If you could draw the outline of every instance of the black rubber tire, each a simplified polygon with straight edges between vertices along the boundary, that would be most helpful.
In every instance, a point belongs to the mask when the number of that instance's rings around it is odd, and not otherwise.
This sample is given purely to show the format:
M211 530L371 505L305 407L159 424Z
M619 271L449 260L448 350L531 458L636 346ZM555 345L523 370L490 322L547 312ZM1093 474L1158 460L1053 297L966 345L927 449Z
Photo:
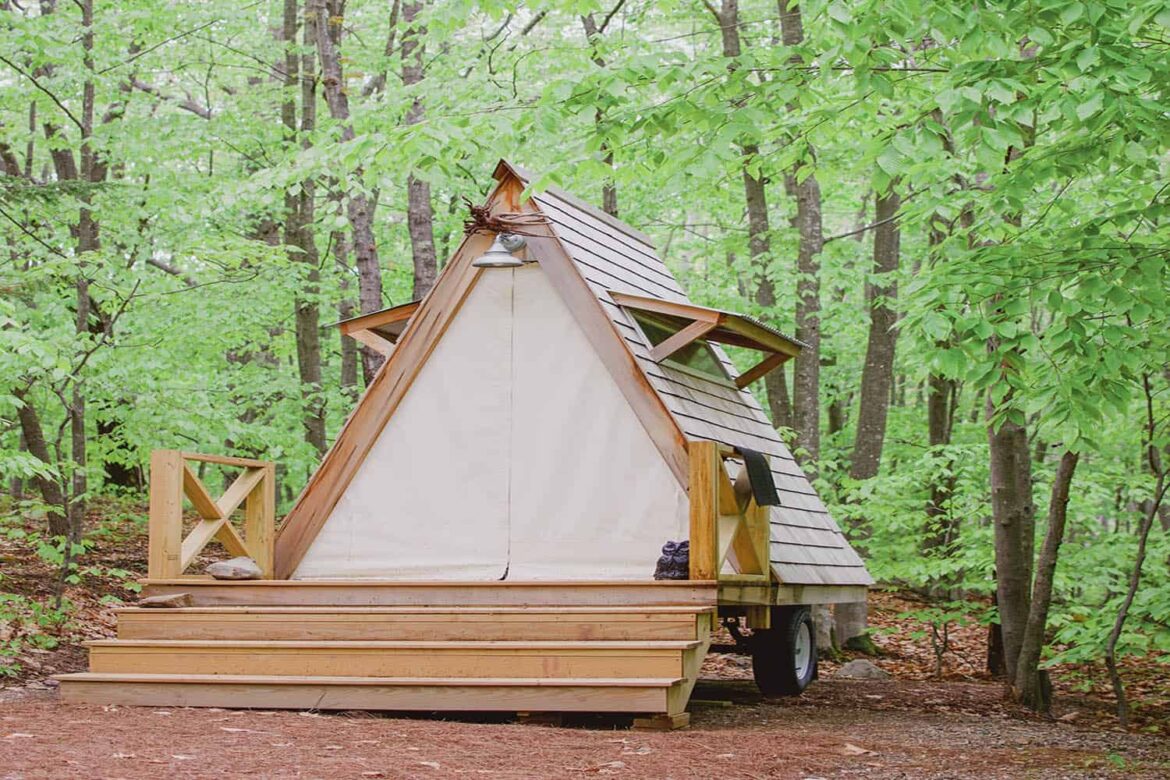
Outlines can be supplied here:
M754 677L760 692L766 696L797 696L817 677L817 655L815 627L810 609L805 606L789 607L774 607L772 613L772 628L754 631L751 638L751 645ZM809 659L802 670L796 670L796 640L803 625L807 627L810 646Z

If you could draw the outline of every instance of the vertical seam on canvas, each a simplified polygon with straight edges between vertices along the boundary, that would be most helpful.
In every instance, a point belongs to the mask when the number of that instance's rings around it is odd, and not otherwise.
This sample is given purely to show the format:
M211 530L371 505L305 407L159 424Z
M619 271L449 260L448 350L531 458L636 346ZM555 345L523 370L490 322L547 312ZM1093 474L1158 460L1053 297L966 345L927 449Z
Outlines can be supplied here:
M506 485L505 518L506 545L505 568L501 581L506 580L510 571L511 555L511 522L512 496L511 492L513 469L512 455L514 447L514 390L516 378L515 343L516 317L515 307L516 269L508 269L511 274L509 324L509 344L508 421L508 432L506 458L507 481Z

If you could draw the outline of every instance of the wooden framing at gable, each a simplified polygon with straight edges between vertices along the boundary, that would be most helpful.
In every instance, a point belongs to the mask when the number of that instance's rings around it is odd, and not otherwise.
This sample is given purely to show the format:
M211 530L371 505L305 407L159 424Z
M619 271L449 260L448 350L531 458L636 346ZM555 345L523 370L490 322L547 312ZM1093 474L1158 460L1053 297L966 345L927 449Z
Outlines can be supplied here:
M421 303L419 300L341 321L337 325L342 333L377 351L384 356L388 356L404 331L409 321L417 311Z

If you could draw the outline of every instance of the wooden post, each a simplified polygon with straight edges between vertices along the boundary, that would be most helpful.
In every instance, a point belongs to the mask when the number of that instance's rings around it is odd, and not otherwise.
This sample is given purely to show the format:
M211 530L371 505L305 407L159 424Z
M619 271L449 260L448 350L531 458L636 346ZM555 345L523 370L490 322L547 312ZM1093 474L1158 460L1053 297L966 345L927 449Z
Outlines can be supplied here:
M273 578L274 564L275 466L270 463L263 466L264 475L260 483L251 490L246 499L245 510L244 536L251 555L262 571L264 580Z
M179 576L181 572L182 516L184 465L182 453L176 450L154 450L151 456L150 485L148 579L167 579Z
M689 463L690 541L689 576L691 580L716 580L718 576L718 551L717 522L719 514L719 491L722 465L718 443L710 441L689 441L688 445Z

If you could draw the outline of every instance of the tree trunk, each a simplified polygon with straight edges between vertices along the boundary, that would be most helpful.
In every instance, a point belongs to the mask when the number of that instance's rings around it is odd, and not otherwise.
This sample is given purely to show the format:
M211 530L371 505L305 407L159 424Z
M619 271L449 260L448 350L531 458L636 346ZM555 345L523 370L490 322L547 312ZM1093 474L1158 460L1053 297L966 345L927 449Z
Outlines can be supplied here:
M820 361L820 254L823 248L822 205L821 191L815 173L809 173L798 181L795 170L785 176L785 189L796 202L796 214L792 222L800 234L797 264L795 336L807 345L795 362L793 385L793 424L797 434L797 457L809 468L814 468L820 453L820 407L819 403ZM785 46L797 46L804 40L801 6L790 5L789 0L778 0L782 41ZM791 104L788 110L796 110L796 104Z
M756 303L766 312L774 310L776 303L774 287L768 273L770 257L770 230L765 182L763 174L752 174L752 168L759 156L759 147L754 144L743 144L742 149L742 176L748 225L749 254L753 261L753 267L759 271L760 278L755 294ZM764 377L773 426L792 428L791 410L784 370L780 367ZM738 17L738 0L723 0L721 9L715 16L720 28L724 56L731 60L742 53Z
M859 415L849 475L856 480L870 479L878 475L887 422L895 356L897 315L893 307L897 294L897 283L894 275L898 269L900 250L900 227L895 218L900 207L900 196L892 189L876 199L875 220L878 224L874 232L873 255L873 272L879 276L878 283L865 285L870 306L870 325L866 357L861 379Z
M51 471L56 471L37 411L27 390L19 387L12 392L20 405L17 411L22 436L26 444L28 452L39 460ZM60 483L51 476L35 475L33 481L47 507L47 518L49 534L55 537L68 537L70 532L69 520L63 509L65 505L65 496Z
M785 367L781 366L767 374L764 379L768 405L773 425L778 428L786 428L791 429L793 425L791 405L786 378Z
M66 499L70 541L75 543L81 540L86 509L87 477L87 443L85 418L86 404L81 376L75 371L70 388L70 398L67 409L70 424L71 486ZM85 182L96 183L105 179L105 168L97 159L91 143L95 111L94 63L92 54L94 43L93 0L79 0L83 30L82 36L83 60L87 76L83 86L81 122L80 175ZM90 333L90 298L86 256L100 249L99 225L90 208L89 192L80 195L81 204L77 229L77 242L78 259L75 285L76 297L76 331L82 338Z
M416 177L412 171L408 179L408 226L412 247L413 269L413 299L421 299L432 288L437 277L437 263L430 184ZM425 73L423 39L427 28L416 21L423 8L423 2L407 2L402 9L403 20L406 26L402 38L402 82L409 89L424 81ZM405 120L407 125L415 125L422 121L425 111L423 102L417 91Z
M1170 485L1168 472L1156 442L1157 424L1154 405L1154 396L1149 375L1143 375L1146 415L1146 456L1147 464L1155 479L1153 495L1147 503L1138 533L1138 546L1126 593L1119 608L1105 646L1105 661L1115 695L1118 717L1123 728L1129 725L1129 709L1123 682L1116 664L1116 648L1140 584L1150 531ZM1170 381L1170 370L1165 374Z
M331 237L335 263L339 279L338 318L343 321L352 318L355 314L354 303L350 296L350 268L348 262L348 250L344 233L336 230ZM341 360L340 365L340 383L347 396L355 400L358 394L358 353L356 340L338 330Z
M923 552L947 554L957 534L957 521L948 514L948 505L955 486L954 464L948 460L945 469L947 473L935 477L930 486L930 495L926 508L927 523L923 537ZM927 403L929 445L934 448L950 445L954 417L957 386L955 382L940 375L934 374L929 376Z
M1017 666L1014 676L1016 696L1021 703L1036 711L1047 712L1051 705L1051 690L1046 673L1039 669L1040 656L1044 645L1048 614L1051 601L1055 571L1065 530L1070 489L1079 458L1078 453L1066 451L1062 457L1052 485L1045 538L1038 561L1030 608L1022 639Z
M997 429L991 422L995 409L989 397L986 408L989 443L991 500L994 525L997 595L997 602L1003 641L1005 667L1008 684L1014 686L1025 628L1029 614L1034 552L1035 509L1033 501L1030 450L1025 429L1013 421L1003 420Z
M317 50L321 65L321 83L331 117L340 123L342 144L353 140L355 133L352 125L340 54L340 44L344 21L344 0L307 0L306 15L312 14L317 21L316 28ZM347 215L351 230L354 254L359 276L359 304L362 315L382 309L382 277L373 230L374 204L370 198L361 188L362 169L360 165L354 172L348 200ZM383 355L363 345L361 349L365 379L368 384L383 362Z
M303 289L295 296L295 334L302 401L302 422L305 440L321 455L326 451L326 438L319 329L319 255L313 232L315 182L306 179L296 192L285 195L285 223L283 240L293 260L305 265ZM301 89L301 112L300 135L302 146L308 148L316 117L316 66L311 47L315 45L317 20L316 14L306 13L304 19L304 54L298 56L296 42L298 0L284 0L283 37L286 45L285 68L286 100L282 106L282 117L287 141L291 144L297 143L296 103L291 94L299 80Z
M602 27L598 27L594 15L590 13L581 17L587 41L592 50L591 59L599 68L603 68L607 65L596 49L599 37L612 17L608 16L605 20ZM602 185L602 207L605 212L613 216L618 217L617 191L615 182L610 178ZM603 142L601 148L603 159L612 170L614 164L614 154L607 142ZM600 129L604 121L604 111L600 108L595 111L595 128Z

